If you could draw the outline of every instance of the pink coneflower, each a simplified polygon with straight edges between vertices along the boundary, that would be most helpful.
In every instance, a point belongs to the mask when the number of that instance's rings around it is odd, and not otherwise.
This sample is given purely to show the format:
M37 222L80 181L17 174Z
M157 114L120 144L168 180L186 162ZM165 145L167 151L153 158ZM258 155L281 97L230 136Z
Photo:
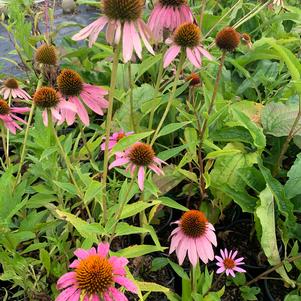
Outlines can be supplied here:
M169 253L170 254L175 251L176 251L180 266L183 262L187 253L189 260L194 267L197 263L199 257L206 265L209 260L214 260L214 254L212 245L216 246L217 244L214 226L210 223L209 223L204 213L198 210L189 210L183 214L180 220L174 223L178 224L178 227L172 231L171 236L171 243Z
M171 63L178 55L181 51L185 51L186 55L189 60L195 67L200 68L202 61L201 57L204 56L211 60L212 60L212 56L201 46L200 41L200 30L198 26L193 23L184 23L177 28L175 32L171 42L171 47L167 51L164 57L164 68L171 64Z
M224 251L220 250L221 257L219 256L215 256L217 262L218 260L217 265L219 268L216 273L219 274L225 272L227 276L230 275L235 278L235 272L242 272L242 273L246 272L245 270L239 267L239 266L244 264L243 260L245 259L242 257L235 259L236 255L237 255L237 251L233 252L232 249L229 253L225 247Z
M134 51L141 60L142 56L142 46L141 39L150 53L154 54L153 50L149 42L151 38L151 31L141 18L144 5L144 0L102 0L102 7L104 15L83 29L78 33L72 37L73 40L78 41L89 37L89 48L95 43L100 32L106 25L106 38L108 43L118 45L122 37L123 58L125 62L128 62L132 57Z
M26 122L15 114L16 113L24 113L30 111L30 109L26 107L9 107L8 103L4 100L0 98L0 121L1 119L4 125L11 133L16 134L16 129L22 130L22 128L17 124L15 120L19 121L25 124L26 124Z
M24 90L20 88L17 81L13 78L8 78L10 79L5 80L2 87L0 88L0 92L5 100L9 98L11 94L12 99L13 98L30 99L31 99L30 95Z
M63 122L62 111L67 112L65 111L70 111L75 114L76 110L76 109L75 105L62 99L55 90L51 87L40 87L35 93L33 97L33 101L34 101L36 106L41 108L43 111L42 115L43 117L43 122L45 126L48 126L48 115L47 110L50 110L51 112L52 117L54 121L62 121L61 123Z
M138 185L141 190L145 189L144 188L145 174L145 169L148 168L155 172L156 174L161 175L165 175L161 168L161 164L165 162L156 157L155 158L155 153L151 146L147 144L140 142L136 142L135 144L123 153L119 153L115 161L110 164L109 169L111 168L128 164L127 170L130 170L132 177L136 169L138 169Z
M77 301L81 300L88 301L113 301L126 301L127 299L121 291L115 287L116 282L120 286L124 287L129 291L133 293L137 293L137 289L133 282L126 278L126 274L125 267L129 261L123 257L108 257L109 248L109 244L105 243L100 243L97 248L97 251L94 247L88 250L78 249L74 253L79 259L74 260L69 267L76 269L72 272L69 272L63 275L57 282L57 288L62 291L55 301Z
M118 142L118 141L125 137L129 136L129 135L133 134L133 132L129 132L125 133L124 131L120 131L112 134L113 135L109 138L109 142L108 149L111 150ZM104 141L101 145L101 150L105 151L105 143Z
M88 84L84 83L79 74L73 70L67 69L63 69L59 76L57 78L57 82L59 90L63 98L67 100L68 98L68 102L74 104L78 112L67 110L62 110L63 121L66 120L67 124L70 125L74 123L76 114L76 112L85 126L89 125L89 116L84 104L88 106L94 112L99 115L104 115L103 109L106 109L108 106L108 102L103 96L109 93L101 87Z
M187 4L187 0L159 0L156 4L149 18L148 24L153 33L154 37L157 41L161 41L163 37L164 30L168 30L169 32L173 32L177 27L186 22L193 23L194 19L192 12Z

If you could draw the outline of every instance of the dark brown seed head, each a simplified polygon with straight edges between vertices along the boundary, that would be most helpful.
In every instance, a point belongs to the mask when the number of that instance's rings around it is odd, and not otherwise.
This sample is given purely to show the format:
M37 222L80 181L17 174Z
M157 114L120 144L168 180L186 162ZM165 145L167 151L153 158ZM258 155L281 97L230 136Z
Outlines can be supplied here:
M119 20L123 22L128 21L134 21L141 17L144 5L144 1L142 0L103 0L102 3L102 8L105 15L110 19L115 20Z
M179 7L182 5L186 4L187 2L187 0L159 0L159 1L162 6L166 6Z
M9 105L8 104L5 100L1 99L0 100L0 115L8 115L10 111Z
M201 36L200 35L200 30L198 26L192 23L183 23L183 24L179 26L176 30L174 34L174 42L179 46L184 47L188 47L192 48L198 46L200 43Z
M83 82L79 74L76 72L70 69L63 69L59 76L57 77L57 81L58 87L61 93L66 96L76 96L80 94L83 89Z
M33 100L37 106L43 108L43 109L47 108L51 108L56 107L60 100L56 90L50 87L42 87L36 91L33 97Z
M180 221L180 225L185 235L189 237L194 238L200 237L205 234L207 227L207 223L208 221L204 213L198 210L189 210L183 214Z
M228 51L230 52L235 50L238 46L240 42L240 35L234 28L230 27L226 27L219 32L216 37L216 45L223 51Z
M7 88L12 89L16 89L20 86L18 86L18 82L13 78L8 78L10 79L5 80L4 84Z
M144 143L138 142L131 147L129 154L130 161L134 164L138 166L147 166L152 163L155 156L155 155L154 151L150 145Z
M186 79L186 81L189 81L189 85L192 86L196 86L200 84L200 79L199 75L195 73L191 73L191 75L189 75Z
M46 44L43 44L36 50L35 59L37 63L48 65L56 65L57 63L58 58L57 57L57 53L56 49L53 45L49 45L45 43Z

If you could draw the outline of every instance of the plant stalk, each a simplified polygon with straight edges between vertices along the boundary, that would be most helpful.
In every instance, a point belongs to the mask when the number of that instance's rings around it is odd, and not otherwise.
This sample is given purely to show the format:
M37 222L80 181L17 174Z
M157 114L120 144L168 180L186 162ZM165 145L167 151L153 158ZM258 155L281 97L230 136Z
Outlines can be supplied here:
M132 130L133 128L134 133L137 133L137 129L135 121L134 111L133 94L133 90L134 86L132 78L131 62L129 62L128 67L129 84L130 90L130 111L132 126Z
M106 125L105 147L104 156L103 171L102 180L101 185L102 183L102 196L103 224L105 225L107 222L107 203L106 190L108 170L109 152L109 141L111 129L112 118L113 112L113 108L114 96L117 78L117 74L118 64L120 50L121 44L120 46L120 42L114 50L112 70L110 87L109 96L109 105L107 114Z
M182 50L181 53L180 58L177 69L174 82L173 85L172 90L169 97L167 105L162 117L156 130L150 144L153 145L157 138L159 133L168 114L173 102L177 86L182 68L185 61L186 56L185 55L185 51Z

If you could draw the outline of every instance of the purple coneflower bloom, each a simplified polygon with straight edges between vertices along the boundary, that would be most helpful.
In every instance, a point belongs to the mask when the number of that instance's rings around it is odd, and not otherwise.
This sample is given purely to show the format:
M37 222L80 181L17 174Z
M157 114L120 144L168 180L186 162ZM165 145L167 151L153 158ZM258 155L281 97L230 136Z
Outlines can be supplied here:
M108 148L110 151L118 142L118 141L125 137L129 136L129 135L133 134L133 132L129 132L125 133L122 129L121 131L113 133L109 139L109 143ZM101 145L101 150L105 151L105 143L104 141Z
M244 261L243 263L244 258L242 257L235 259L236 256L238 252L237 251L233 252L232 249L229 253L225 247L224 251L220 250L221 257L219 256L215 256L215 257L217 261L217 265L219 268L216 273L219 274L225 272L227 276L232 275L230 276L235 277L235 272L242 272L242 273L246 272L245 270L239 267L239 266L244 264Z
M69 272L63 275L57 282L57 288L62 291L56 299L56 301L77 301L81 300L88 301L113 301L126 301L127 299L123 292L114 286L117 285L124 288L133 293L137 293L137 288L132 281L126 278L126 274L125 267L129 261L123 257L108 256L109 250L109 243L100 243L97 248L97 251L94 247L88 250L78 249L74 253L79 259L74 260L69 267L76 269L72 272Z
M169 253L170 254L175 251L179 261L179 263L181 266L188 252L188 258L192 265L196 266L199 257L206 265L209 260L214 260L214 254L212 245L216 246L217 244L214 226L210 223L209 223L204 213L198 210L189 210L182 215L181 219L177 221L178 227L172 231L171 236L171 243Z
M20 88L18 83L14 78L10 78L6 80L5 80L2 87L0 88L0 92L5 100L9 98L11 94L12 99L13 98L28 99L31 99L30 95L24 90Z

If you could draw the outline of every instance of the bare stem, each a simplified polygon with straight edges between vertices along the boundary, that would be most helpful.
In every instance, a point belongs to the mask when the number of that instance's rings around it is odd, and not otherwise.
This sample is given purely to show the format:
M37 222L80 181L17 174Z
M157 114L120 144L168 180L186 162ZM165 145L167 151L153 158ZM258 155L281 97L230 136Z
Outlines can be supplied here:
M10 164L9 149L10 133L9 129L7 129L6 137L7 137L6 143L7 159L6 157L7 161L7 166L11 165ZM11 106L12 94L10 91L8 102L9 107Z
M7 165L9 160L9 155L6 142L5 132L5 128L3 124L3 122L0 123L1 130L0 128L1 134L3 149L5 156L5 161Z
M134 111L133 94L133 90L134 86L132 78L131 66L131 62L129 62L128 67L129 82L130 90L130 110L132 125L133 130L136 134L137 130L135 120Z
M199 25L201 29L202 27L204 16L204 14L206 6L206 0L202 0L202 5L200 15L200 21Z
M256 277L248 282L245 286L248 286L254 283L255 283L267 275L276 270L282 266L287 263L290 263L295 261L301 259L301 254L298 255L284 260L278 264L266 271Z

